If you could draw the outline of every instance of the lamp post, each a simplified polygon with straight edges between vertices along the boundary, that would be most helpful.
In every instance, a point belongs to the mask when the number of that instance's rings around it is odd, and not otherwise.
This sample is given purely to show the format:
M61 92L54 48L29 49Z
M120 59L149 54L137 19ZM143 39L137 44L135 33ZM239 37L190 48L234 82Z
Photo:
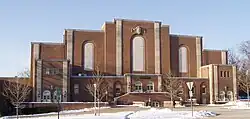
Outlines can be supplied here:
M247 90L247 94L248 106L249 108L249 86L248 73L248 69L246 72L246 78Z
M108 91L105 92L106 98L106 102L108 102Z
M60 107L60 103L61 97L60 99L61 95L61 89L59 88L57 88L56 92L57 90L57 95L56 93L57 97L58 109L58 119L59 119Z
M94 85L94 114L96 117L96 84L92 84Z
M53 102L53 89L54 91L53 85L50 85L50 94L51 92L50 97L51 102Z
M19 96L19 92L20 94L19 89L19 80L17 76L15 76L16 84L17 87L16 87L18 90L16 95ZM16 107L16 115L17 119L19 118L19 102L17 100L16 105L15 109Z

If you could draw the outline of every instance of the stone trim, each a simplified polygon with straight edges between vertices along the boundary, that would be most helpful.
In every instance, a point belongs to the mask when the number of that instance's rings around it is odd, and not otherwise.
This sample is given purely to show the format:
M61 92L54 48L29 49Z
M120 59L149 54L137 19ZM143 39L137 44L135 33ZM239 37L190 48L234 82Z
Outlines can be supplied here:
M42 86L42 60L36 60L36 65L37 63L36 68L36 77L37 75L36 80L36 100L37 102L41 102L42 92L41 88L42 88L41 84Z
M40 57L40 44L33 44L33 58L35 59L39 59Z
M238 100L237 99L237 94L238 96L237 91L237 80L236 76L237 74L236 73L237 69L236 71L236 66L232 66L233 72L233 89L234 101Z
M195 38L200 37L202 36L189 35L176 34L169 34L170 36L177 37L182 37Z
M161 67L160 63L161 65L160 54L160 23L154 23L154 32L155 46L155 72L156 74L160 74L161 72Z
M116 20L116 75L122 75L122 21L120 20Z
M162 92L162 77L160 76L157 77L158 81L158 92Z
M202 38L200 37L196 37L196 57L197 63L196 61L197 69L197 77L201 77L201 69L200 71L201 63L201 46Z
M221 54L221 63L223 64L227 64L226 61L226 51L222 51Z
M68 61L64 61L63 64L63 86L62 90L63 98L62 97L63 101L63 102L67 102L68 96Z
M40 57L40 44L38 43L32 43L33 47L33 60L32 58L33 62L33 65L32 63L33 67L33 71L32 69L33 76L32 74L33 84L31 85L36 86L36 81L37 83L36 78L37 67L36 69L37 65L36 66L37 62L36 64L37 59L41 58ZM36 96L37 93L36 92L37 88L36 90L33 90L33 98L32 96L34 102L35 100L36 102L37 97Z
M127 93L131 92L131 76L126 76L125 79L126 77L127 85Z
M214 100L213 95L213 65L209 65L209 92L210 100L210 104L213 104L214 103L213 98Z
M74 47L73 49L74 44L73 39L74 41L73 36L73 30L66 30L67 34L66 39L67 37L67 60L69 60L71 65L72 65L73 61L73 51Z
M223 50L215 49L203 49L203 51L212 51L219 52L223 52L221 51L227 52L227 50Z
M214 98L217 102L218 100L218 66L215 65L214 68L214 72L213 70L214 76Z

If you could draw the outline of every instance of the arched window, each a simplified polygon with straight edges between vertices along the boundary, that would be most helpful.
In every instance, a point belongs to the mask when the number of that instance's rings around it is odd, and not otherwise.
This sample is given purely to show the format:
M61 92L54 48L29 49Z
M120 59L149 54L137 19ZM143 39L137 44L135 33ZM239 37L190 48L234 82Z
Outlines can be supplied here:
M196 87L194 83L192 89L193 97L197 96L196 95Z
M233 92L232 91L228 91L227 94L227 99L228 101L232 101L233 99Z
M86 43L84 46L84 69L87 70L93 70L94 68L94 47L93 43Z
M151 81L150 80L147 86L147 91L152 92L154 91L154 83Z
M142 92L142 83L140 81L136 81L135 84L135 92Z
M114 86L115 96L120 96L122 89L121 82L118 81L114 83Z
M43 102L51 102L51 92L49 90L45 90L43 93Z
M57 91L54 91L53 98L54 102L59 102L57 101L61 102L61 95L58 96L58 95Z
M201 92L202 94L206 94L206 85L204 83L201 87Z
M225 101L225 91L220 91L219 96L219 101Z
M144 53L145 47L144 49L145 45L144 47L145 43L144 45L144 38L142 37L136 36L138 37L134 37L133 40L133 50L132 48L133 54L132 56L133 60L133 71L144 71L145 67L144 64L145 64L144 60L145 58Z
M182 47L179 48L179 72L184 73L186 73L188 71L187 60L187 48L182 46Z

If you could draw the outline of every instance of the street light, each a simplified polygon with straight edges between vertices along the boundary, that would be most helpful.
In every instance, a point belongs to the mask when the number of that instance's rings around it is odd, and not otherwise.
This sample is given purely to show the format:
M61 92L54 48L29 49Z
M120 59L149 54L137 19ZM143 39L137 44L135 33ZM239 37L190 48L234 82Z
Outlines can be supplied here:
M108 102L108 93L107 89L105 93L106 97L106 102Z
M248 102L248 108L249 106L249 87L248 74L248 69L246 72L246 77L247 89L247 97L248 99L247 98Z
M92 84L94 85L94 114L96 117L96 84Z

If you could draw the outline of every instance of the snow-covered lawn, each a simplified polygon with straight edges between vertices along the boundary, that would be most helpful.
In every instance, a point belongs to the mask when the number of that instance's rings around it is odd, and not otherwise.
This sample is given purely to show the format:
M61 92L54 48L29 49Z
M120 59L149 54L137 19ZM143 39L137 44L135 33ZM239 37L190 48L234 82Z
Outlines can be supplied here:
M140 111L135 112L129 111L125 112L109 113L102 113L101 116L95 116L92 114L74 114L73 112L75 111L70 111L73 113L70 114L68 110L67 114L59 116L63 119L169 119L167 118L176 119L185 119L200 118L207 117L216 116L216 113L211 112L207 111L195 111L193 117L192 116L191 111L171 111L171 110L166 108L162 109L150 108L151 109ZM47 116L43 115L44 116L38 115L34 115L31 117L25 119L47 119L56 118L56 115L51 116ZM9 119L7 118L1 118L4 119Z
M230 102L223 105L228 107L224 107L224 108L231 109L250 109L250 102L248 107L248 102L246 101L238 101L234 102Z

